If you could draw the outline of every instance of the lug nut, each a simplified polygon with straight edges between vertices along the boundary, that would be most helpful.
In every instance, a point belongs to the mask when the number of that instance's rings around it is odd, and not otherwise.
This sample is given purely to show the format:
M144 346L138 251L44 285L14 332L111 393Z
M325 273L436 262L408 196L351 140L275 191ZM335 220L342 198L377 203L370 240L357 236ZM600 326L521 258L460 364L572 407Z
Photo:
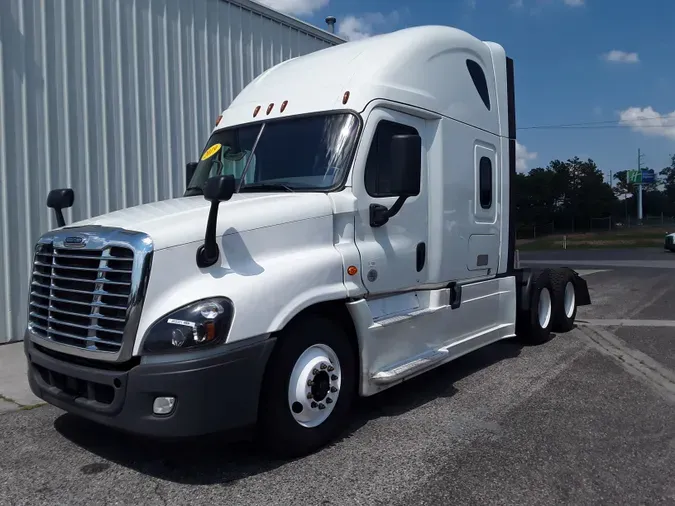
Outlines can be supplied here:
M311 408L315 408L317 407L317 403L316 402L312 402L311 404Z
M332 385L330 389L331 393L335 393L339 390L335 387L333 386Z
M313 382L312 380L308 380L307 382L307 386L311 386L309 387L313 386Z
M326 408L326 407L323 403L319 403L318 407L319 407L320 410L322 410Z
M312 370L313 375L317 375L319 372L319 370L315 368L314 367L313 372Z
M312 393L310 392L308 393L307 394L307 399L312 399L313 397Z
M321 371L322 370L325 370L327 367L328 366L324 363L323 362L320 366Z
M329 371L327 372L331 372L334 371L334 367L332 366L328 366L327 370Z
M326 397L326 403L329 404L333 403L333 402L332 398L328 397L327 399Z
M338 376L334 374L331 375L331 380L334 381L338 380Z

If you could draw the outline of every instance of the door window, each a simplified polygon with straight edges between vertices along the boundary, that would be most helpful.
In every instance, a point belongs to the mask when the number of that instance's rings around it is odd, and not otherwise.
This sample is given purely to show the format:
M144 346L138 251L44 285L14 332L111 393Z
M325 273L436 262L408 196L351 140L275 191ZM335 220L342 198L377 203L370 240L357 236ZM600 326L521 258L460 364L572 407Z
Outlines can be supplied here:
M397 196L391 192L391 142L394 135L419 135L419 132L413 127L390 121L385 120L381 120L378 124L373 138L366 163L365 172L365 188L368 194L373 197L384 197Z

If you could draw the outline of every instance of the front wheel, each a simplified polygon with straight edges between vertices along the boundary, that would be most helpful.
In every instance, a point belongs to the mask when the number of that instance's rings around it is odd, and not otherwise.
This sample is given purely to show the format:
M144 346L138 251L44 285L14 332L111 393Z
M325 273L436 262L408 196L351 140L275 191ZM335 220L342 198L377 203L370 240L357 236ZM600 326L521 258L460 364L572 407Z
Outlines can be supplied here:
M327 319L317 316L308 316L291 323L280 333L263 381L259 412L259 426L261 439L270 450L282 457L295 457L308 454L327 444L345 428L356 389L356 360L348 335L340 326Z

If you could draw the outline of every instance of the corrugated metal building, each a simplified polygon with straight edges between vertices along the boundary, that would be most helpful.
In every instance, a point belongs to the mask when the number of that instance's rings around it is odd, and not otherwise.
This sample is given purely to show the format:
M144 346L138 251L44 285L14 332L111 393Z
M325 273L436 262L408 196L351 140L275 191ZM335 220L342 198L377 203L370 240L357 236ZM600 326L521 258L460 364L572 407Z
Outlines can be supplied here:
M334 35L246 0L1 0L0 23L0 343L23 338L33 246L39 236L57 224L45 205L49 189L72 186L76 195L74 208L65 213L67 223L130 206L178 196L184 191L184 163L195 159L218 115L248 82L273 64L344 41Z

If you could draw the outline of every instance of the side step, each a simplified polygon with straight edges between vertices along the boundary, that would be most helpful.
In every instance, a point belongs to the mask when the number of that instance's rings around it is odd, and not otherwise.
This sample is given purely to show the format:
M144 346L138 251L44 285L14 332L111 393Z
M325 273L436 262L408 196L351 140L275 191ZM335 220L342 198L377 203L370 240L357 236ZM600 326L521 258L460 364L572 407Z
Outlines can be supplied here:
M449 356L448 350L433 350L410 361L394 367L377 372L372 377L373 382L381 385L392 383L415 372L429 368L434 364L442 361Z
M373 323L380 326L385 326L394 324L420 316L433 313L441 309L443 309L448 306L440 306L438 307L427 307L408 311L386 315L382 317L373 319Z

